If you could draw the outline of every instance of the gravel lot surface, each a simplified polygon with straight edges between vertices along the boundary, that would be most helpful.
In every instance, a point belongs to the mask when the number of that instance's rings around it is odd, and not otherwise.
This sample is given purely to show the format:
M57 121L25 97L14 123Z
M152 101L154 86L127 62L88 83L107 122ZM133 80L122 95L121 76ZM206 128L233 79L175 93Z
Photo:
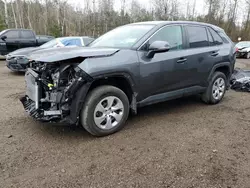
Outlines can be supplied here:
M186 98L151 106L139 110L139 115L130 117L124 130L111 136L103 138L96 138L89 135L81 128L53 125L36 122L26 115L18 97L24 94L24 75L10 72L1 61L0 66L0 108L1 112L0 119L0 187L6 188L11 187L70 187L74 188L81 187L143 187L166 187L189 188L194 187L215 188L219 187L232 188L250 188L250 93L244 93L228 91L223 102L215 106L209 106L202 103L196 97ZM245 68L250 67L250 60L239 59L237 63L238 67Z

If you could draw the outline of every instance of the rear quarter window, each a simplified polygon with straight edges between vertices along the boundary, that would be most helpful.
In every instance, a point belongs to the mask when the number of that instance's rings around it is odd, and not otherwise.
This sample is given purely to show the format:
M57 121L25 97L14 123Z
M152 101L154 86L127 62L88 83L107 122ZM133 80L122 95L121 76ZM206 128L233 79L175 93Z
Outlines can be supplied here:
M229 42L233 43L230 38L225 34L227 33L221 32L218 33L222 39L224 43L231 43Z
M219 45L223 44L223 40L222 39L216 31L210 28L208 28L208 29L212 36L214 41L213 44L215 45Z

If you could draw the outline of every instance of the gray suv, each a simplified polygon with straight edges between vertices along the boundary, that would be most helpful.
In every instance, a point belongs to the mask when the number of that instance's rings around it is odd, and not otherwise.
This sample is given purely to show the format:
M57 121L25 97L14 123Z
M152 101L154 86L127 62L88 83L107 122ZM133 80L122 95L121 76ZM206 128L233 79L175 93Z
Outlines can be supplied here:
M136 114L137 108L190 95L200 95L202 100L208 104L217 104L222 100L229 85L229 79L234 68L236 50L232 42L222 29L210 24L191 22L180 22L158 21L152 22L135 23L116 28L97 39L88 47L48 49L33 53L29 56L31 68L27 70L25 77L27 86L26 95L20 99L26 111L35 119L46 122L61 122L73 125L80 124L91 134L97 136L104 136L114 133L123 128L130 112Z

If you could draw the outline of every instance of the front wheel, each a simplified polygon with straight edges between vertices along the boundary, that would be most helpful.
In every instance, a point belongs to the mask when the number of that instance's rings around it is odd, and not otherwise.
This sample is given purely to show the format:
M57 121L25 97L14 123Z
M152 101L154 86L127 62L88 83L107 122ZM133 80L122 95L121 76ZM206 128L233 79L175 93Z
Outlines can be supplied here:
M208 104L218 104L223 98L225 94L227 86L227 81L225 74L221 72L215 72L213 76L205 93L203 93L202 98L203 101Z
M87 98L82 111L81 116L81 122L84 128L91 134L95 136L106 136L114 133L118 131L123 128L128 117L129 113L129 102L128 98L124 92L118 88L111 86L101 86L96 88L88 94Z

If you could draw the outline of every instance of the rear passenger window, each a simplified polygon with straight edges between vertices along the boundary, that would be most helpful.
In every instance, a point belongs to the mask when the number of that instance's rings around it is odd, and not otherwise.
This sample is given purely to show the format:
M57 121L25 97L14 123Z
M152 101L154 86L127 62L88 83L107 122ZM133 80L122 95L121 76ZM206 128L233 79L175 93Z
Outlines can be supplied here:
M146 45L146 46L143 47L144 50L147 50L148 48L153 42L158 41L165 41L169 43L171 47L170 51L171 50L176 50L183 49L182 33L182 29L181 26L168 26L161 29L154 35L152 37Z
M31 31L21 31L21 38L28 39L33 39L34 37L33 32Z
M19 38L19 31L9 31L4 35L7 36L7 39L15 39Z
M190 48L194 48L205 47L209 46L209 45L206 29L205 27L189 26L185 27L187 28L188 36L190 47Z
M213 37L214 41L214 45L219 45L223 44L223 40L222 39L213 29L209 28L209 30L211 34Z

